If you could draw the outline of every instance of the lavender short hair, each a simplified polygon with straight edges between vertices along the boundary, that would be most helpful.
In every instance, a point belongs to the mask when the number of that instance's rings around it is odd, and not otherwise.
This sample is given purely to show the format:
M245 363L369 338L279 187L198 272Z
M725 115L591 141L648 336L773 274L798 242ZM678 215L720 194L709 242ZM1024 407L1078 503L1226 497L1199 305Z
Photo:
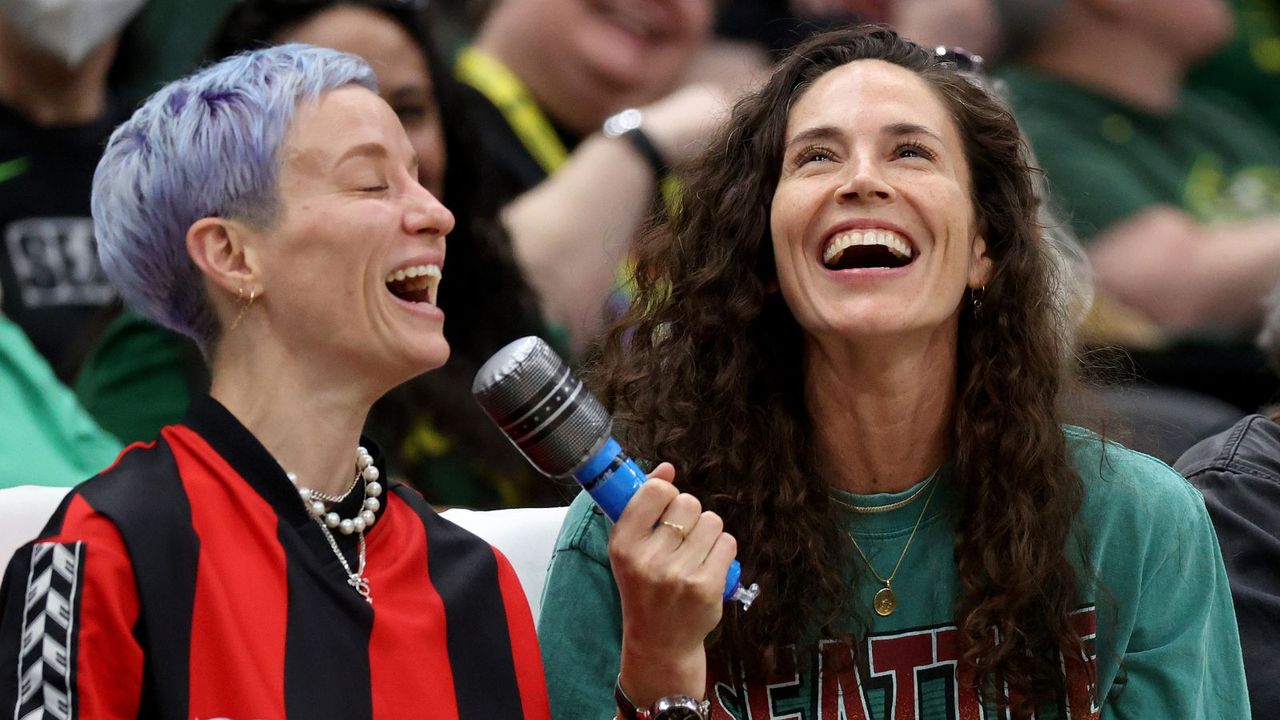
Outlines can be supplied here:
M364 61L353 55L301 44L285 44L232 56L161 88L112 134L94 176L91 208L102 268L133 310L165 326L194 338L207 353L219 330L199 272L187 253L185 238L190 225L204 217L239 218L258 227L269 227L278 211L278 152L299 104L314 100L327 91L354 84L376 92L375 74Z

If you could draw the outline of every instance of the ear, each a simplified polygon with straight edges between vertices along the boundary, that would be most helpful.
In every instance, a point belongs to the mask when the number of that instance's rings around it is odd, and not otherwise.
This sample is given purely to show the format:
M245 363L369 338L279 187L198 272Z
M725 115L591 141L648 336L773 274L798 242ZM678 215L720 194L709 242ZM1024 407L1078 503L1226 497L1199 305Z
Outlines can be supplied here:
M210 282L226 291L230 296L247 295L251 292L262 293L252 241L254 234L240 222L218 217L207 217L196 221L188 230L186 237L187 250L193 261Z
M985 239L981 233L974 237L971 246L971 260L968 281L968 287L973 288L985 287L989 280L992 272L993 262L987 253L987 247Z

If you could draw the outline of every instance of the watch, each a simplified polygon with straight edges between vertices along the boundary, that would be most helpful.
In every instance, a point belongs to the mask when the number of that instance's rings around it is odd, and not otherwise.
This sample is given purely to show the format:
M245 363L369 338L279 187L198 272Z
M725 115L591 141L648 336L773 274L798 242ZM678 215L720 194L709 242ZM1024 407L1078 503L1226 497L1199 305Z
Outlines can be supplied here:
M615 699L621 720L710 720L710 700L698 700L688 695L674 695L660 698L648 710L638 708L626 695L621 686L620 679L615 684Z
M652 169L656 178L660 180L670 172L670 167L650 137L642 130L643 114L639 109L628 108L608 117L600 129L604 136L611 139L622 138L627 140L644 159Z

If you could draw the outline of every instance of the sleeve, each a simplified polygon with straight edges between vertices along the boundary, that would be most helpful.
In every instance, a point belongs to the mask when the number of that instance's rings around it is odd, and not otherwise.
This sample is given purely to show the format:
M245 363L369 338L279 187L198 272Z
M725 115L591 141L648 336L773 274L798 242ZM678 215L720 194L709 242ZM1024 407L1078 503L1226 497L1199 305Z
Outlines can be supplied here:
M506 613L514 667L524 720L551 720L542 660L539 651L539 642L530 608L516 572L506 557L495 548L494 553L497 559L498 579Z
M1220 549L1201 496L1178 476L1179 488L1156 482L1151 489L1165 494L1158 506L1160 512L1149 518L1152 530L1139 571L1138 596L1134 599L1134 624L1121 654L1118 674L1102 708L1102 719L1139 720L1150 718L1178 718L1182 720L1248 720L1250 713L1236 619Z
M133 632L140 611L131 564L122 538L113 523L94 511L82 496L73 494L65 507L61 531L21 547L9 564L0 593L0 711L19 718L38 717L113 719L136 718L141 697L143 654Z
M619 595L607 559L607 527L603 516L592 513L590 499L583 493L573 504L567 516L554 552L542 598L542 608L538 626L553 718L557 720L604 719L613 717L616 710L612 692L620 664L622 620Z
M1280 708L1280 685L1273 681L1280 669L1280 563L1280 481L1270 474L1241 468L1239 472L1211 467L1191 476L1192 481L1204 492L1206 505L1213 522L1227 568L1249 684L1251 704L1256 708Z

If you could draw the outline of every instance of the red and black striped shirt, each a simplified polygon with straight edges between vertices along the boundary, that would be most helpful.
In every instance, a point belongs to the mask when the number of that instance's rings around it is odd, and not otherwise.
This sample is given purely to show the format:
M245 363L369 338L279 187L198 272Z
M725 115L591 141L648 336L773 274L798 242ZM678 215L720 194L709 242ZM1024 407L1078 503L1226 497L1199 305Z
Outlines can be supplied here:
M0 591L0 707L14 708L14 718L180 718L208 720L455 718L462 720L550 717L534 623L515 574L505 558L485 542L440 517L412 490L391 482L367 542L367 574L374 603L366 603L347 582L346 572L279 465L253 435L214 399L199 398L182 424L165 428L156 443L128 448L111 468L76 488L63 502L39 538L14 555ZM356 536L334 535L352 568L357 565ZM363 498L354 492L337 511L351 517Z

